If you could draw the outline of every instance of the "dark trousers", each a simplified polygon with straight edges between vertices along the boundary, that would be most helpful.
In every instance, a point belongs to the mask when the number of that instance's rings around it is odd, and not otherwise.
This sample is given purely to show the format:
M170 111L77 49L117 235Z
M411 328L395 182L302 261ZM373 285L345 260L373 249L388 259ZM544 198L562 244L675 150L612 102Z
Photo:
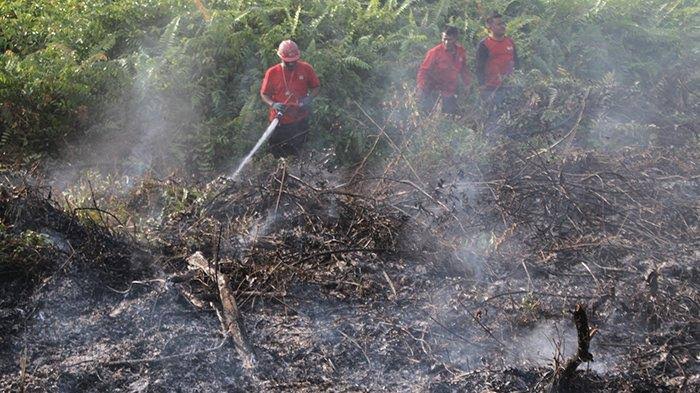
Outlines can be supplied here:
M507 91L507 87L497 87L493 88L483 88L480 94L483 101L492 106L497 106L501 105L504 100Z
M455 95L446 96L442 96L437 92L423 92L419 97L419 103L421 111L425 114L430 113L434 109L439 98L441 98L442 104L442 112L448 114L457 114L457 104Z
M288 124L282 124L278 125L269 140L269 151L277 158L292 155L298 155L306 141L309 128L309 124L308 117L307 117L297 122Z

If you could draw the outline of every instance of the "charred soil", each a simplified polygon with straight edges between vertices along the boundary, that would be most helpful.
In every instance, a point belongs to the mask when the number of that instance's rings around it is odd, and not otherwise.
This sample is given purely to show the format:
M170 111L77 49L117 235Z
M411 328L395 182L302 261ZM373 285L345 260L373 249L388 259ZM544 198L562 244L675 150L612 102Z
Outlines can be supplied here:
M700 302L697 151L667 148L628 150L616 156L574 151L565 159L512 153L491 163L444 171L442 178L425 181L395 172L381 178L330 174L309 163L279 165L240 184L220 179L198 187L195 196L181 198L180 208L165 210L162 190L180 187L173 179L143 181L123 196L144 212L162 211L137 232L93 198L90 206L75 208L58 199L49 189L6 176L0 195L0 219L2 242L0 270L0 391L455 391L500 392L532 391L661 392L696 391L700 386L699 350ZM571 317L587 311L585 328Z

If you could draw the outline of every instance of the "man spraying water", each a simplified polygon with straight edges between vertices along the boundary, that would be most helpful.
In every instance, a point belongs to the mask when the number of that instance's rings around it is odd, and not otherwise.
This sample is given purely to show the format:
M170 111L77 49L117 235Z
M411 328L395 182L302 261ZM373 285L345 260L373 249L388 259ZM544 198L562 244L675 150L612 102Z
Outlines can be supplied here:
M298 154L306 139L309 127L310 107L313 99L318 95L320 82L312 66L305 62L300 60L300 51L296 43L290 40L285 40L279 46L277 53L282 62L269 68L265 74L260 91L263 102L270 106L269 115L270 122L279 117L279 124L270 137L269 143L271 153L276 157Z
M267 69L260 91L261 99L270 107L269 114L270 124L252 149L239 165L231 178L236 179L241 171L268 138L270 139L270 151L276 158L291 155L297 155L305 142L309 126L308 119L310 112L312 100L318 95L320 84L319 80L313 68L307 63L300 60L300 51L296 43L290 40L285 40L279 46L277 53L283 62Z

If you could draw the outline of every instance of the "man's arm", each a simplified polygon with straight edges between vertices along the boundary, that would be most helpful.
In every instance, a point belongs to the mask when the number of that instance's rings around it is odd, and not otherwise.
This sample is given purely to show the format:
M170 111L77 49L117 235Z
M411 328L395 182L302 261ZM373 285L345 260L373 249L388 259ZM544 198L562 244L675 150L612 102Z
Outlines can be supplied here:
M307 78L308 88L309 90L307 94L314 98L319 95L320 87L320 81L313 67L309 66L309 69Z
M269 106L271 106L275 103L274 102L270 96L262 92L260 92L260 95L263 102Z
M430 69L432 65L433 60L433 56L431 52L428 52L421 65L419 68L417 76L417 86L419 91L424 91L427 87L427 83L429 76Z
M476 54L476 73L477 79L480 85L484 85L486 81L486 64L488 60L489 55L489 51L485 43L485 39L478 44Z
M299 97L298 103L300 107L304 108L308 108L316 97L319 95L320 89L320 82L318 77L313 68L309 65L305 70L307 85L307 92L305 97Z
M266 72L261 85L260 92L260 96L262 100L266 105L271 106L275 103L272 99L272 91L270 83L270 75L272 69L268 69Z

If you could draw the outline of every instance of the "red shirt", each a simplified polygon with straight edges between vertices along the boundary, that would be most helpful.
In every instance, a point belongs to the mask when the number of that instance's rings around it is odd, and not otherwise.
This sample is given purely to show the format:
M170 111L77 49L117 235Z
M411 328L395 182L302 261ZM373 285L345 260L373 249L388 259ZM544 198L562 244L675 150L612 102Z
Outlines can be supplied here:
M439 91L442 96L454 95L457 89L458 77L461 76L464 84L468 86L471 78L466 63L467 59L465 50L460 44L455 44L455 49L454 54L448 51L442 43L428 51L418 71L417 77L418 89L425 91Z
M480 42L477 49L477 76L481 84L487 88L491 89L499 87L501 85L503 77L512 74L517 64L517 55L515 45L512 39L508 37L498 40L491 37L487 37Z
M300 100L308 94L310 90L320 86L320 82L316 74L311 65L299 60L293 70L283 67L281 63L271 67L266 72L260 90L261 93L271 97L274 102L280 102L286 105L287 109L280 121L281 124L290 124L301 120L309 115L308 109L299 107ZM277 114L275 110L270 107L269 116L271 122Z

